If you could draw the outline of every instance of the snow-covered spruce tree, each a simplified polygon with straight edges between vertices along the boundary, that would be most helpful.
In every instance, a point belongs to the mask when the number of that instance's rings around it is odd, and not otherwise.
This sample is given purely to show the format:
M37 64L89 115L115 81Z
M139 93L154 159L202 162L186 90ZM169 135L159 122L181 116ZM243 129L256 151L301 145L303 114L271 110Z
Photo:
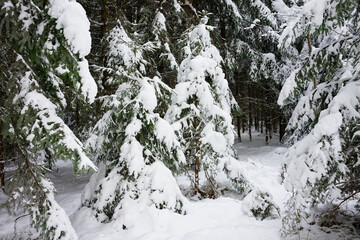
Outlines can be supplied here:
M358 1L345 1L341 0L325 1L319 1L309 0L301 7L296 6L288 10L296 13L285 29L281 38L285 47L295 43L297 39L302 38L304 47L309 54L304 60L299 68L294 71L286 81L279 98L279 104L285 105L294 101L297 103L287 129L290 134L290 141L292 145L287 153L284 168L285 183L287 190L294 193L287 203L287 212L283 220L282 235L295 233L300 230L302 220L308 218L311 207L319 203L327 203L334 204L333 209L326 209L320 223L329 227L336 216L336 211L347 201L353 199L359 204L359 165L360 81L360 66L359 62L360 50L359 6Z
M150 78L144 77L146 61L144 57L145 52L154 48L151 42L141 44L139 40L140 34L132 33L133 40L120 23L109 33L108 68L113 70L111 80L114 84L118 84L118 88L114 94L102 97L105 113L93 129L93 135L89 140L89 146L94 153L96 161L100 164L99 173L93 175L83 194L82 201L84 206L92 208L97 219L102 222L115 221L117 226L121 229L130 228L133 224L131 215L144 208L154 206L159 209L168 209L180 213L185 213L185 200L180 191L172 172L176 173L179 163L186 160L181 150L180 145L171 126L154 111L164 91L170 91L166 85L162 83L158 77Z
M174 46L173 48L174 43L171 43L169 33L167 29L166 19L162 11L165 11L161 8L158 8L156 14L152 24L153 28L151 31L154 39L154 44L156 45L156 49L151 56L155 58L153 59L160 61L156 65L157 71L161 70L160 74L167 79L170 85L174 85L175 84L174 80L176 77L178 71L179 65L173 52Z
M175 58L173 53L171 51L169 44L171 43L167 32L166 21L164 14L161 12L162 8L158 9L153 22L153 31L154 39L156 43L158 49L159 48L162 53L160 54L160 58L164 61L166 61L165 65L169 65L170 70L178 70L178 65Z
M260 191L248 181L239 163L236 159L236 154L233 148L234 134L230 112L232 108L238 107L231 93L221 67L222 59L217 48L211 43L210 32L213 27L206 25L208 18L204 16L198 25L191 28L185 34L186 45L185 50L185 58L181 63L178 75L178 80L173 97L173 102L168 111L166 117L172 124L181 140L183 150L187 157L187 163L182 165L183 169L190 174L191 167L196 166L192 178L194 194L198 193L203 197L218 197L228 188L236 191L244 196L253 191L247 201L253 203L248 206L255 216L264 218L273 214L274 206L268 193ZM221 185L216 178L219 173L223 173L233 182L229 186ZM252 207L258 203L256 198L264 204L258 204L256 209Z
M65 212L57 203L54 198L55 190L53 185L44 175L50 170L46 167L57 159L69 160L73 162L75 174L79 174L81 170L97 169L85 154L81 143L62 119L62 112L68 103L73 101L75 93L79 99L93 101L96 94L96 86L89 72L87 61L84 57L89 53L91 41L89 31L89 23L82 7L74 1L63 0L41 1L1 1L0 20L0 46L1 56L7 57L0 62L1 112L0 116L2 144L12 146L11 156L1 153L5 160L5 164L12 162L15 166L14 171L7 178L5 193L9 195L9 205L13 211L24 205L30 216L31 224L39 233L41 239L78 239Z

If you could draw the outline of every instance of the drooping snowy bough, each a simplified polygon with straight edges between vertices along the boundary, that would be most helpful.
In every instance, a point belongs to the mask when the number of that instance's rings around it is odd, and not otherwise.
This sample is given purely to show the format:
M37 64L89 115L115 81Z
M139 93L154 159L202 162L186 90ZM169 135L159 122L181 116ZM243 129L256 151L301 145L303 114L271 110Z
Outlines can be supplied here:
M22 206L29 212L32 226L38 231L42 239L77 239L76 234L65 211L61 208L54 198L55 190L53 184L45 177L45 173L49 172L49 166L58 159L69 160L73 162L74 172L79 175L82 170L97 169L85 153L83 145L64 121L62 113L71 102L80 102L85 105L86 98L90 103L94 100L97 90L96 84L90 74L85 56L90 52L91 40L89 30L90 25L83 8L77 2L65 0L39 1L2 1L0 8L0 31L5 34L1 36L1 52L7 58L2 60L0 64L1 112L0 116L2 144L12 147L5 159L16 159L11 160L16 167L5 187L5 191L10 197L9 203L15 204L15 209ZM78 27L82 30L77 31Z

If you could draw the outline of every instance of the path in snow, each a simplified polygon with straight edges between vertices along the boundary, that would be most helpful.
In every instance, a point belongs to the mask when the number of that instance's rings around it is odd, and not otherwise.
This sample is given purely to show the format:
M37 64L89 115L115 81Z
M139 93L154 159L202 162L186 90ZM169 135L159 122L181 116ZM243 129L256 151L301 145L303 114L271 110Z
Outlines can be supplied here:
M281 184L281 165L283 160L283 156L286 149L283 145L278 143L278 137L275 136L267 146L265 143L265 137L261 134L253 134L253 140L249 142L249 137L246 133L242 138L243 139L242 143L234 144L241 162L250 180L258 185L262 189L266 190L272 194L275 202L282 210L287 194L284 188Z

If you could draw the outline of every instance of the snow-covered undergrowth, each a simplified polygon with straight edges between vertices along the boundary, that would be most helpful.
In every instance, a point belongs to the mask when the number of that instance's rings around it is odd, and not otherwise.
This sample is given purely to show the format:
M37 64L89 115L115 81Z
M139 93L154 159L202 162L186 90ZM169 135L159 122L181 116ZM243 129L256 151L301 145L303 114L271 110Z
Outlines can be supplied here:
M70 217L73 226L80 240L116 240L120 239L155 240L216 240L220 239L233 240L245 239L250 240L263 239L276 240L280 238L281 219L260 220L255 218L249 208L249 201L245 199L238 199L236 195L228 195L215 199L207 199L199 201L189 201L186 215L177 214L169 210L159 210L154 207L145 207L139 209L137 205L129 206L127 212L132 214L128 218L133 223L124 230L116 221L107 224L97 222L90 209L85 207L78 209L81 205L81 194L90 176L82 176L79 180L74 176L71 163L58 162L54 169L53 173L48 176L53 181L58 192L56 199ZM275 203L280 207L279 212L283 212L284 204L289 196L281 183L281 165L286 148L278 144L275 137L269 145L264 144L264 136L257 134L250 143L246 135L242 137L244 142L235 144L235 148L238 152L240 162L249 179L261 190L265 190L271 194ZM0 209L0 239L14 239L26 238L34 239L37 235L29 226L29 217L23 217L18 220L16 225L17 237L14 238L14 222L16 218L8 215L5 209ZM343 239L339 233L328 233L315 226L305 228L300 234L292 238L296 239ZM178 180L180 186L183 190L190 184L186 176L180 176ZM4 196L0 195L0 201L4 202ZM24 213L19 212L19 217Z
M126 218L131 220L131 225L127 225L124 231L118 220L107 224L99 223L92 214L90 208L81 208L80 211L72 215L71 219L80 239L104 239L108 240L117 239L131 239L154 240L171 239L175 240L226 239L238 239L242 236L246 236L246 239L280 239L280 229L281 223L280 219L274 219L261 221L256 219L250 210L251 204L243 204L243 200L238 199L236 195L227 195L216 199L207 199L199 201L190 201L187 205L187 211L186 215L180 215L168 210L159 210L154 207L156 206L139 209L138 205L130 206L127 212L132 214ZM234 146L239 152L241 164L250 179L262 190L266 190L272 194L277 205L282 206L286 195L285 191L281 184L280 172L281 168L281 153L285 150L276 144L272 146L264 146L263 139L257 139L251 144L238 144ZM190 186L190 182L187 176L179 176L178 181L181 188L185 190ZM219 179L226 181L226 176L219 175Z

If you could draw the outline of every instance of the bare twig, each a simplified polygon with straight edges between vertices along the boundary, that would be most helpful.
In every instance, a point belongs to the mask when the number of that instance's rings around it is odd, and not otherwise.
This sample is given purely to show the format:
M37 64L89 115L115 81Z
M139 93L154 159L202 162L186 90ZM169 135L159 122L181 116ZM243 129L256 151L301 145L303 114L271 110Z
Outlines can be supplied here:
M205 170L205 175L208 181L209 182L213 192L214 192L214 194L215 198L221 195L217 189L210 176L207 170L205 168L204 172Z
M359 193L360 193L360 191L356 191L344 199L337 205L336 206L329 214L326 214L330 216L334 214L334 212L338 210L339 209L341 205L350 199L354 197Z
M30 162L26 155L23 153L22 149L18 146L17 146L20 153L24 159L25 160L25 164L30 173L34 180L36 184L42 191L45 196L45 191L43 187L38 181L35 175L30 166L31 163Z
M17 222L19 219L30 215L30 213L26 214L20 216L15 219L14 224L14 232L15 238L17 234L17 230L16 226Z

